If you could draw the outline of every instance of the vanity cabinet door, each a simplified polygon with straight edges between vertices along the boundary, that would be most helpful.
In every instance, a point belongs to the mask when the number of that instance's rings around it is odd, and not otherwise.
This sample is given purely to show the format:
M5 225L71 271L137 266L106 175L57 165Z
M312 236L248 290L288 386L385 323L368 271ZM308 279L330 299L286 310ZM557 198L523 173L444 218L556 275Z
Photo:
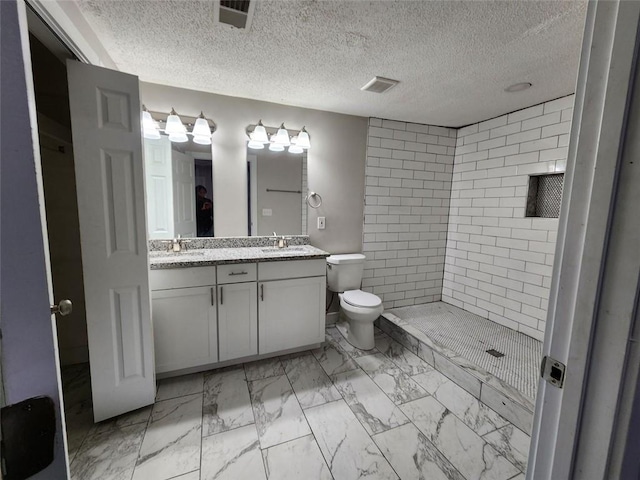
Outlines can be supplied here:
M322 276L288 280L268 281L259 283L259 353L264 354L324 342L325 315L326 279Z
M183 288L152 291L152 313L154 337L156 372L161 373L218 362L218 347L215 296L215 286Z
M218 314L220 357L220 362L257 354L258 350L257 284L252 282L218 285Z

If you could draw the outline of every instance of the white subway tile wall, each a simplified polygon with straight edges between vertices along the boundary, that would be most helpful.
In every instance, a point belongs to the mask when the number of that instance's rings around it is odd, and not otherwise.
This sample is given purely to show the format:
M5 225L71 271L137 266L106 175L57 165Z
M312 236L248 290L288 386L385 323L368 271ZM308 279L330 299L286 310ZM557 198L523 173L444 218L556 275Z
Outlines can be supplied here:
M363 278L363 289L380 296L386 309L441 300L449 208L457 129L370 118L368 134L363 244L363 251L367 257Z
M558 224L558 219L525 217L525 213L529 175L565 171L574 96L565 97L476 124L458 130L452 180L442 300L539 339L543 340ZM374 138L370 128L369 141Z

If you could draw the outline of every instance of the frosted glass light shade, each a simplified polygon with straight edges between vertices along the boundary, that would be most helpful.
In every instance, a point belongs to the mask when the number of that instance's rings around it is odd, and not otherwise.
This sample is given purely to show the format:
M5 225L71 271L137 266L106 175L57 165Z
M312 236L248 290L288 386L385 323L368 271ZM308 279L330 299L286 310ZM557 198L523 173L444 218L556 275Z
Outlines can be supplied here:
M310 147L310 139L309 135L303 127L302 131L300 131L297 137L297 140L296 145L304 149L309 149Z
M211 136L211 131L208 123L206 119L202 117L196 119L192 132L194 137L199 136Z
M264 143L251 139L248 143L248 148L255 149L264 149Z
M252 139L257 142L268 143L269 141L265 127L260 124L258 124L252 133Z
M294 154L300 154L304 152L303 148L297 145L292 145L288 148L288 152Z
M158 140L162 137L161 136L160 132L156 129L146 129L146 127L143 131L143 137L147 139L154 140Z
M178 115L177 115L173 109L171 113L167 118L167 120L165 128L165 132L170 135L171 134L186 133L186 128L181 121Z
M194 135L193 139L194 143L202 145L211 145L212 141L211 140L211 134L207 134L209 135Z
M276 152L280 152L284 151L284 146L280 144L275 143L271 143L268 150Z
M284 123L279 129L276 134L274 141L277 144L284 146L289 146L290 144L290 140L288 132L284 127Z
M188 141L188 137L187 137L186 133L170 133L169 135L169 139L171 142L178 143L183 143Z
M148 111L147 112L146 110L142 112L142 121L143 129L146 130L151 130L156 128L155 122L154 121L151 115Z

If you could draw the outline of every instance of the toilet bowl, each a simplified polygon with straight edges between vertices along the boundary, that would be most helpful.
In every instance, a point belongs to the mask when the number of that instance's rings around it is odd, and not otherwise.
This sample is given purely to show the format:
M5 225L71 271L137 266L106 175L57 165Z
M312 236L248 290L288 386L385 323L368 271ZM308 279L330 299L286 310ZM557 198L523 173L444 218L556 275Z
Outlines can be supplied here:
M364 350L369 350L375 348L374 333L374 323L384 310L380 298L375 295L359 290L351 290L343 293L339 293L341 311L347 319L346 338L349 343L357 348Z

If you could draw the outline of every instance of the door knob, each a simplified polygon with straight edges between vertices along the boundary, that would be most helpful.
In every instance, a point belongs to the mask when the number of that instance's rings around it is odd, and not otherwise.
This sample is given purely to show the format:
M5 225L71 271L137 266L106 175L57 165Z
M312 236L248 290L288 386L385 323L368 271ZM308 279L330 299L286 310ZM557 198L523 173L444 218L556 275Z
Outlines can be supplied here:
M73 309L72 302L67 299L60 301L58 305L51 305L50 310L52 314L58 314L62 316L65 316L71 313Z

